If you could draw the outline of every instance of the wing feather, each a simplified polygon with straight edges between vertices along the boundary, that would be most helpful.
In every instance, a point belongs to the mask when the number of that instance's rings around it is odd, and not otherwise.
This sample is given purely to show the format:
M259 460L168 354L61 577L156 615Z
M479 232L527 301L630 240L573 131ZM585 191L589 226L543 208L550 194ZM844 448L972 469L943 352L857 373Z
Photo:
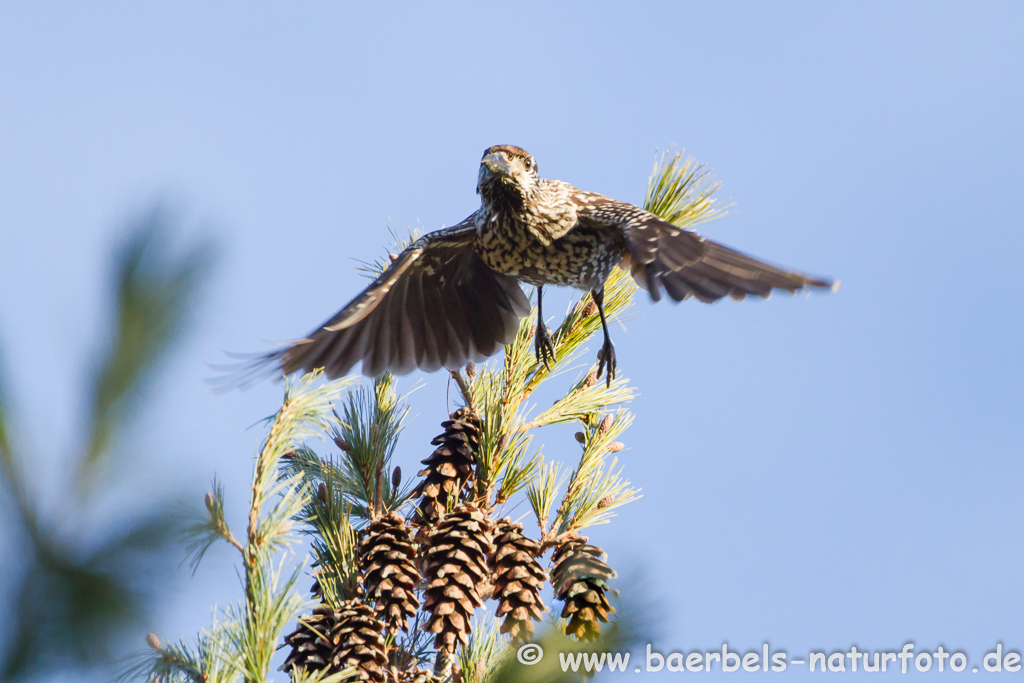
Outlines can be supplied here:
M367 316L367 323L371 326L372 332L368 331L372 343L363 359L365 365L367 365L366 372L367 376L376 376L382 373L387 366L390 355L390 333L395 321L392 317L393 313L390 309L390 305L394 300L392 293L394 285L392 284L389 289L381 299L377 309Z
M456 283L452 282L446 282L442 297L445 317L453 334L450 338L454 341L457 346L453 346L453 350L457 349L458 355L461 360L459 364L463 364L472 356L473 348L473 341L468 320L463 309L463 303L461 293Z
M436 351L435 362L428 367L431 371L447 364L449 360L451 342L449 338L449 331L444 312L441 291L437 287L426 287L422 289L428 323L428 338L432 337Z
M396 300L395 306L398 312L398 319L399 323L397 341L397 352L392 359L396 364L396 374L405 374L415 368L415 338L411 318L412 312L407 304L409 285L409 278L401 278L395 292Z
M428 371L436 370L440 365L440 357L432 319L432 314L428 306L427 288L423 287L423 271L416 271L416 304L421 310L424 323L422 328L423 358L418 368Z
M376 375L386 371L401 375L415 368L431 370L444 366L457 367L469 360L482 360L508 341L509 330L515 330L520 316L529 312L529 304L515 279L488 268L473 249L475 230L473 216L454 227L428 234L403 251L363 292L306 338L273 353L258 357L237 374L247 381L271 367L287 373L323 367L328 377L341 377L361 362L363 374Z
M492 300L498 302L499 308L489 310L479 307L482 312L479 331L477 338L478 347L486 356L494 352L496 346L510 342L517 328L518 316L508 313L511 302L507 301L505 292L494 281L485 283L470 294L477 300Z
M680 301L692 296L704 302L713 302L728 296L737 299L753 296L767 298L775 288L793 293L806 287L836 289L837 283L778 268L667 222L636 206L591 193L578 192L577 214L581 223L620 230L624 235L631 271L638 284L647 290L654 301L659 301L662 287L674 301Z

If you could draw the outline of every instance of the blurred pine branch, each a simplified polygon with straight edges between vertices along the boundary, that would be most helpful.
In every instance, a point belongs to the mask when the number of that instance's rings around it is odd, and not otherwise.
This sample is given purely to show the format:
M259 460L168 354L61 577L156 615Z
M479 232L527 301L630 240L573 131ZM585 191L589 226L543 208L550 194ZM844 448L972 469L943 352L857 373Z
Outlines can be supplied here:
M114 259L116 317L110 341L98 364L91 386L91 421L84 454L79 464L76 480L80 489L92 485L98 465L110 453L112 441L123 425L126 407L135 402L154 376L154 369L165 358L189 320L195 296L212 266L213 252L209 244L198 244L177 258L168 257L168 234L172 217L167 208L158 206L139 216L130 227L129 236Z
M0 457L3 486L9 494L4 520L12 541L19 544L10 575L17 583L8 593L16 597L6 617L5 639L0 657L0 680L17 681L56 672L81 671L111 662L122 633L147 615L164 562L158 562L173 537L171 514L149 510L124 516L125 523L117 531L97 531L86 524L99 484L112 485L121 475L107 466L113 458L117 438L129 424L125 406L142 398L142 389L154 381L159 364L168 357L188 320L194 300L212 264L210 245L199 245L179 256L169 255L167 238L175 223L164 209L154 208L130 222L128 239L113 261L116 276L110 344L100 359L90 390L90 416L82 442L87 444L73 471L59 516L41 507L33 493L31 456L14 441L4 384L0 380Z

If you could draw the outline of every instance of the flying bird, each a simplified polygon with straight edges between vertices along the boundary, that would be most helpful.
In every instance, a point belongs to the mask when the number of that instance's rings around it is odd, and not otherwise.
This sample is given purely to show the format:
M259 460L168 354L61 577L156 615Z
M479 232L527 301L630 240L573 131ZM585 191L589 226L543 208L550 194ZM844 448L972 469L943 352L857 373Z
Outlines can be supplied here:
M365 290L309 336L257 359L257 365L289 373L323 367L327 377L342 377L361 361L364 376L457 367L490 356L515 338L519 318L528 314L531 307L519 284L536 286L538 314L534 349L538 361L549 365L555 359L553 341L541 315L543 288L549 285L569 286L590 292L601 318L604 340L598 355L598 378L606 371L609 385L618 367L603 306L605 280L616 265L624 267L655 302L665 293L676 303L692 297L708 304L727 296L739 300L748 296L767 297L774 289L793 293L804 288L834 289L839 283L777 268L667 222L634 205L580 189L566 182L541 178L534 156L518 146L496 145L483 152L476 189L481 199L480 208L459 224L424 235L399 254Z

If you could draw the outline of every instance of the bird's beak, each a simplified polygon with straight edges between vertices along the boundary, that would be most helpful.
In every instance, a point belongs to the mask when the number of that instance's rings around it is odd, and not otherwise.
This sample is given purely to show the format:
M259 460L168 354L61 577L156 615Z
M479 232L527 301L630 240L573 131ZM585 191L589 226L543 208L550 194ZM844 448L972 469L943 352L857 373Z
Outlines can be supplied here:
M492 173L499 175L510 175L510 168L507 160L504 154L500 152L496 152L485 155L481 162L482 166Z

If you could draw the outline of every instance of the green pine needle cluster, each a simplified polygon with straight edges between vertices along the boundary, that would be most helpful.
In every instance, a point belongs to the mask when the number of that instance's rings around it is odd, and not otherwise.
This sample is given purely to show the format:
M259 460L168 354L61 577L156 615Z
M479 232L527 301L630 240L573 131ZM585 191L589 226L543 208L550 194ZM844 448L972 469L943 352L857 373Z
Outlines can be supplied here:
M237 549L241 557L245 599L226 608L212 627L198 636L195 645L163 643L155 634L147 639L151 649L128 662L121 675L123 680L147 677L153 680L198 683L269 680L272 659L285 629L307 605L295 587L303 572L303 564L294 565L284 550L297 541L293 519L300 516L312 500L305 474L298 472L281 474L282 464L308 440L330 431L332 406L352 380L348 378L317 386L321 373L315 371L288 385L282 407L269 419L269 432L255 462L250 501L248 530L243 540L239 542L225 521L223 491L217 480L206 500L207 519L186 530L194 565L211 544L222 539Z
M219 539L227 542L243 553L245 552L244 548L231 532L225 517L224 492L222 483L215 476L211 490L205 496L205 512L198 516L197 520L185 529L183 534L186 545L186 555L194 573L209 548Z
M303 522L302 534L309 536L317 585L325 601L336 608L358 593L359 576L358 563L358 537L351 518L351 510L345 500L344 483L330 475L336 470L327 469L325 478L321 479L316 491L311 491L306 505L298 516ZM307 482L318 481L307 477Z
M173 238L182 221L167 207L158 205L138 215L120 229L127 237L108 263L113 277L97 326L98 340L85 339L79 329L68 340L95 347L85 370L69 374L86 378L83 385L67 380L46 388L55 395L80 396L84 414L70 415L48 409L36 416L20 415L19 404L0 361L0 514L9 543L0 580L0 594L5 595L5 637L0 645L0 680L11 681L87 677L117 655L125 632L134 630L151 615L173 566L173 502L159 491L149 511L125 503L113 511L100 495L137 485L130 468L121 467L124 458L144 458L129 429L145 414L149 392L187 329L212 266L214 252L208 243L179 250ZM60 443L51 454L32 445L31 423L54 425L64 420L72 425L70 443ZM34 359L10 359L32 368ZM54 460L56 467L39 467L44 459ZM51 434L40 443L52 443Z
M345 399L342 413L336 416L333 428L333 438L345 455L341 468L343 490L351 493L351 501L355 515L365 518L401 507L408 496L392 486L390 469L385 467L393 457L398 437L409 409L404 404L404 397L398 395L394 377L388 372L373 382L372 391L365 388L349 394Z
M722 184L715 180L706 166L684 156L684 151L663 153L660 159L656 157L648 185L644 208L670 223L682 228L690 228L724 216L732 205L718 206L715 196Z
M458 660L461 680L470 683L490 683L494 675L511 653L509 647L510 639L500 632L501 622L489 614L487 615L476 615L473 620L473 629L468 644L459 651Z

